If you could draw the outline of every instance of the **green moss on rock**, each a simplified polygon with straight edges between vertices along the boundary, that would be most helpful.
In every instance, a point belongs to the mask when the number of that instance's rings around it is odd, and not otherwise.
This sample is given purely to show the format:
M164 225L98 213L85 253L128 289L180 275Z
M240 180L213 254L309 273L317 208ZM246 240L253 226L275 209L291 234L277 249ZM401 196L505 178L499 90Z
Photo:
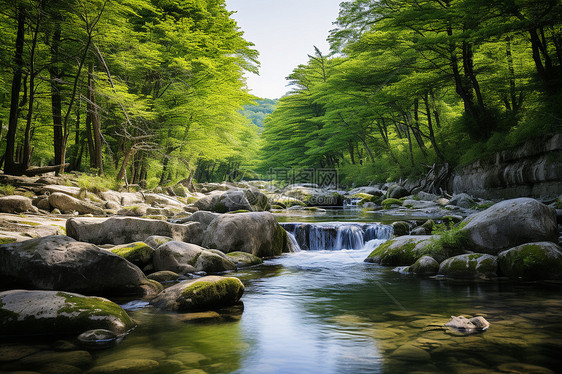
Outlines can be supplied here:
M524 244L502 252L498 256L500 271L503 275L507 276L513 279L532 280L557 280L562 279L562 249L554 243L546 242L539 242L535 243Z
M439 269L439 274L454 278L483 278L496 277L498 266L496 257L491 255L474 253L455 256L442 262Z

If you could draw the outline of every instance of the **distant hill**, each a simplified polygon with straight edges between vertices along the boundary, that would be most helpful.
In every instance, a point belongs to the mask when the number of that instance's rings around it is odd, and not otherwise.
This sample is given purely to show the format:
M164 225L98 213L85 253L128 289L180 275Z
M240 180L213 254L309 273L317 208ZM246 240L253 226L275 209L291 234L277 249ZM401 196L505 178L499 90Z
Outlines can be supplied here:
M252 121L257 127L263 128L263 123L266 116L274 111L278 100L266 99L256 99L256 105L245 105L242 114Z

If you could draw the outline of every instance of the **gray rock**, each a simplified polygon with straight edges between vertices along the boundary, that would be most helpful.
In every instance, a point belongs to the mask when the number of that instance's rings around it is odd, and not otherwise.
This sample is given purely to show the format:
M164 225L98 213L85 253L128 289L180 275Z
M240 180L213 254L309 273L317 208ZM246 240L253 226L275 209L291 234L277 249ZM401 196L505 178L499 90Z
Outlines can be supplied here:
M399 199L403 197L405 197L409 195L409 191L403 187L397 184L393 184L388 187L386 197L389 198Z
M526 243L542 241L556 242L558 238L558 231L555 210L533 199L527 198L519 198L498 203L487 209L471 216L466 219L468 223L459 231L465 236L472 251L496 255L501 251Z
M46 185L41 189L41 193L44 194L62 193L76 198L79 198L81 194L81 189L78 187L69 186L57 185Z
M200 224L195 222L183 225L170 223L165 221L128 217L112 217L107 219L77 218L72 218L67 221L66 226L67 234L77 240L97 244L125 244L133 242L143 241L153 235L171 237L171 239L199 244L201 243L203 233Z
M161 245L174 240L172 239L174 238L163 236L153 235L144 240L144 242L154 249L156 249Z
M431 193L423 192L425 191L421 191L417 193L418 198L423 201L437 202L438 199L440 199L440 196Z
M497 257L486 254L465 254L453 257L446 260L441 263L438 274L453 278L483 278L496 277L497 275L498 264Z
M158 271L147 276L148 278L149 279L162 283L174 282L181 279L186 279L186 277L171 271Z
M146 278L140 269L123 258L89 243L78 242L71 238L64 236L48 236L22 242L7 244L0 246L0 283L7 288L28 288L46 290L57 290L83 293L88 294L133 294L138 295L153 294L159 291L158 287Z
M0 197L0 212L9 213L18 213L31 211L32 212L37 210L33 205L31 199L27 197L18 195L12 195Z
M267 196L255 189L234 189L236 190L221 191L223 192L217 191L194 202L194 206L201 210L222 213L239 210L256 211L263 211L269 209L269 204Z
M249 253L241 252L231 252L227 254L227 255L231 261L233 261L238 268L241 268L255 265L263 263L262 259Z
M99 192L98 194L100 198L104 201L108 203L112 203L112 205L115 204L118 206L121 206L122 197L120 193L115 191L109 190L107 191Z
M147 210L148 212L149 205L140 203L142 204L140 204L135 205L122 207L122 208L118 210L117 215L121 216L132 217L141 217L147 215Z
M48 201L48 197L43 197L39 199L38 198L36 205L37 208L43 210L48 211L48 212L52 210L52 208L49 203Z
M450 327L465 333L472 333L485 330L490 326L489 322L485 318L480 316L468 319L463 316L451 316L451 320L444 325L446 327Z
M137 204L140 204L145 202L144 195L143 197L142 193L136 192L124 192L120 194L121 196L121 200L120 204L123 206L133 206Z
M0 315L2 315L2 329L0 329L0 336L55 335L78 334L88 330L97 329L105 329L117 334L123 334L134 328L135 324L121 307L109 300L98 297L86 297L78 294L59 291L39 291L11 290L0 293Z
M427 201L421 201L410 199L405 199L402 205L407 208L412 209L423 209L436 208L441 206L435 202Z
M339 195L338 191L326 189L321 189L314 185L309 186L305 185L295 185L289 186L284 190L283 194L289 197L297 199L301 201L308 206L333 206L342 205L343 201L343 195Z
M474 199L472 197L465 193L455 194L449 201L448 204L450 205L457 206L462 208L471 209L476 203Z
M239 301L244 291L244 287L242 283L238 278L213 276L207 276L192 281L184 282L168 288L151 301L151 304L160 309L172 311L178 311L183 312L187 311L210 310L235 304Z
M558 280L562 279L562 248L555 244L550 242L535 242L521 245L502 252L498 256L500 270L502 274L513 279L532 280Z
M132 263L142 269L147 265L152 263L155 250L150 246L143 242L137 242L128 244L116 246L110 249L111 252L116 254L124 258L128 261Z
M417 260L414 264L405 269L406 271L419 275L431 276L437 274L439 270L439 264L436 260L429 256L423 256Z
M194 244L184 243L182 242L172 241L159 246L156 250L154 256L154 267L156 271L172 271L180 274L193 273L200 271L207 273L218 273L230 270L234 270L236 267L234 263L227 258Z
M182 209L186 205L178 200L172 197L162 194L145 194L145 202L150 205L165 206L169 206L176 207Z
M62 193L56 192L49 195L48 201L50 206L58 209L63 212L70 212L75 211L81 214L105 215L105 213L102 209L90 203L80 200L69 195Z
M266 212L258 212L254 213L227 214L216 218L209 226L205 232L202 246L209 248L218 249L225 253L237 251L249 253L261 258L278 256L285 252L289 252L288 236L286 232L277 222L273 214Z

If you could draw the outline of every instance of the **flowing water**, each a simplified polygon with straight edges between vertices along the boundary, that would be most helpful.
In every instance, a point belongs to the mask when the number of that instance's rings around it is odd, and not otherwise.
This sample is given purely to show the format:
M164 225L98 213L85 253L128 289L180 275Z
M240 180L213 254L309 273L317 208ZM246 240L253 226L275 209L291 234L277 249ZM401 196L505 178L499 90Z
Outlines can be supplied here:
M365 223L356 216L344 223L324 222L317 224L283 223L287 230L295 235L295 243L316 249L296 252L229 275L239 277L245 285L243 313L231 311L227 314L205 313L190 315L158 312L141 301L124 304L140 326L114 348L94 352L94 371L106 364L123 359L148 359L158 362L159 366L147 371L135 369L130 372L201 374L206 373L443 373L549 373L558 371L562 346L562 285L555 283L513 283L506 281L458 281L430 278L418 278L376 265L363 262L371 250L391 235L390 227L378 223ZM483 316L492 324L488 330L480 334L465 336L442 328L452 315ZM320 248L322 243L331 250Z

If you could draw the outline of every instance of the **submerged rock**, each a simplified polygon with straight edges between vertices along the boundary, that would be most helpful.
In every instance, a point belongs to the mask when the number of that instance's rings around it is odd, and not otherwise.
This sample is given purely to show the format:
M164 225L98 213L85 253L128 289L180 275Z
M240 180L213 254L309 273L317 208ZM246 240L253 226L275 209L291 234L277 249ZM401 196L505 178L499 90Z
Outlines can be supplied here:
M468 319L463 316L451 316L451 320L443 326L453 328L461 332L469 334L486 330L490 325L488 321L483 317L480 316Z
M31 239L23 242L7 244L0 246L0 285L4 288L28 288L77 292L88 294L134 294L138 295L153 294L159 291L161 286L147 279L139 268L121 257L92 244L80 242L65 236L48 236L43 238Z
M135 327L134 323L123 309L109 300L98 297L88 297L77 294L57 291L38 291L12 290L0 293L0 313L2 317L0 321L0 336L53 335L79 334L85 331L95 329L106 329L118 335L123 334Z
M481 278L496 277L498 266L497 257L485 254L463 254L447 259L441 263L438 274L453 278Z
M502 252L498 256L500 271L504 275L514 279L531 280L558 280L562 279L562 248L555 244L550 242L535 242L521 245Z
M213 220L205 232L203 242L203 247L218 249L226 253L231 252L238 251L250 253L260 258L279 256L285 252L289 252L288 236L287 233L277 222L274 215L268 212L257 212L253 213L243 213L228 215L222 215Z
M119 336L110 330L104 329L92 329L94 330L89 330L81 334L77 337L78 342L83 346L89 348L105 348L110 347L114 345L118 342Z
M558 238L558 230L555 210L533 199L527 198L518 198L498 203L487 209L471 216L466 219L467 224L459 231L464 234L470 249L480 253L495 255L504 250L526 243L543 241L556 242Z
M89 374L110 374L133 373L143 373L150 372L155 369L160 365L157 361L148 359L138 358L134 359L128 358L124 358L113 362L98 366L94 367L87 372Z
M150 302L151 304L158 308L171 311L186 311L209 310L235 304L239 301L244 291L244 287L242 283L238 278L213 276L209 276L178 284L165 290Z

